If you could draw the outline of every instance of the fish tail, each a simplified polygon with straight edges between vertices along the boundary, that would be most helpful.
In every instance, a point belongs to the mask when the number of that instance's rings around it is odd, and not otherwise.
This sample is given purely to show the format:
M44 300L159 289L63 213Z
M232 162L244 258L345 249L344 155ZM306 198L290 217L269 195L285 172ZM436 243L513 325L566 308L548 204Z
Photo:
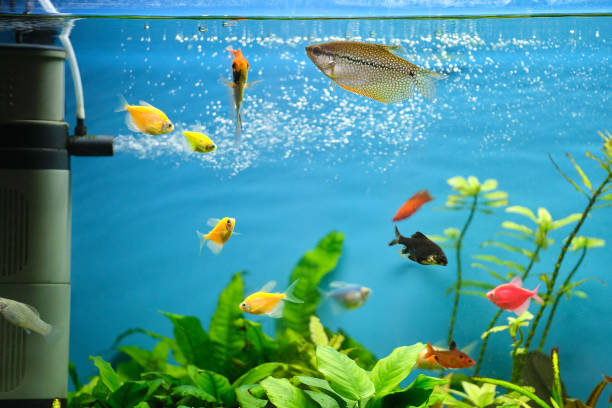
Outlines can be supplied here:
M421 68L419 68L416 73L415 82L415 86L419 91L426 99L431 100L435 99L436 95L436 81L442 79L446 78L446 75L441 74Z
M200 254L201 252L203 247L207 239L208 239L206 235L197 230L196 231L197 235L200 240Z
M285 295L285 300L288 301L295 303L304 303L302 302L304 301L299 299L294 296L294 291L298 280L294 280L284 293Z
M124 98L122 94L117 94L119 99L119 107L118 105L115 109L115 112L118 112L125 111L128 105L129 105L125 98Z
M391 246L395 245L399 243L400 243L401 234L400 233L396 225L395 228L395 238L387 245Z
M534 300L535 301L542 305L544 304L544 302L542 298L538 296L537 291L539 287L539 283L534 290L532 292L532 296Z
M234 147L238 147L240 143L243 126L242 125L242 117L239 107L236 111L236 125L234 133Z
M58 343L65 332L65 330L66 329L51 325L45 323L48 327L47 333L43 335L45 342L50 345L54 345Z
M432 347L430 342L428 342L427 345L427 351L424 357L424 358L428 358L435 354L434 353L433 347Z

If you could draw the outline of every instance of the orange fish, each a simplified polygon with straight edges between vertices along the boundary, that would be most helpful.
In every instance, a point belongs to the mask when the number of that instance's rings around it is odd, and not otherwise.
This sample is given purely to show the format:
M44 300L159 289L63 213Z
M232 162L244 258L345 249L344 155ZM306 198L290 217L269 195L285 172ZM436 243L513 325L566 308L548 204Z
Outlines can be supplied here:
M447 369L466 368L474 365L475 363L470 357L458 349L455 342L452 340L449 346L449 350L434 349L428 341L427 348L422 351L417 361L417 368L434 370L437 369Z
M403 204L393 217L392 221L399 221L405 219L409 217L413 214L424 204L428 202L433 200L433 197L429 194L428 190L421 190L413 195L410 199Z

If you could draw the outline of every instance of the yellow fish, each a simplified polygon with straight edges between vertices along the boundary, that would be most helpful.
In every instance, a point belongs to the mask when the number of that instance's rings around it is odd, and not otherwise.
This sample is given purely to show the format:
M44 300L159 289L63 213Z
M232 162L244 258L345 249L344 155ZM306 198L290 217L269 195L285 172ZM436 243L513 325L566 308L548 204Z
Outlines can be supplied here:
M435 81L447 76L427 70L409 62L392 53L402 47L349 41L337 41L306 46L306 53L315 65L328 77L344 89L386 103L396 102L412 97L415 87L426 98L430 100L435 99Z
M168 133L174 130L174 126L165 114L165 113L144 101L140 101L140 105L129 105L125 99L120 94L121 103L120 107L115 110L118 112L123 111L127 111L126 118L126 124L131 131L136 132L140 132L151 135L159 135Z
M303 303L303 301L294 297L293 292L298 281L297 279L288 287L284 293L267 293L276 285L275 281L268 282L261 290L248 296L239 306L242 311L256 315L266 315L275 318L282 317L284 305L284 301L288 301L296 303Z
M55 398L52 403L52 408L61 408L61 401L57 398Z
M213 226L213 229L208 234L204 234L199 231L196 232L200 240L200 252L205 242L212 252L216 255L220 253L225 243L227 242L234 232L235 222L234 218L225 217L220 220L215 218L212 218L207 221L208 226Z
M9 322L14 325L23 328L28 334L34 332L46 337L50 335L54 327L41 319L38 311L34 307L14 300L4 298L0 298L0 314Z
M208 153L214 151L217 147L208 136L204 135L203 133L191 131L183 131L183 135L184 135L190 147L194 152L203 153Z

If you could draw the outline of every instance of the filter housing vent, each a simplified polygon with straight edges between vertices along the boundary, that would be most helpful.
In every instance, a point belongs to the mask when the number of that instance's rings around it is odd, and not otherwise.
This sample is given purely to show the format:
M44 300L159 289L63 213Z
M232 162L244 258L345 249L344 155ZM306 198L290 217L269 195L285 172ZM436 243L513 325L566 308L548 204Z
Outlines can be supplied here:
M29 212L28 203L23 193L15 189L0 187L0 276L5 277L12 276L23 270L27 264L28 260L28 232Z
M11 391L18 387L25 377L25 343L25 338L26 334L24 329L13 325L4 319L0 318L0 392L6 392Z

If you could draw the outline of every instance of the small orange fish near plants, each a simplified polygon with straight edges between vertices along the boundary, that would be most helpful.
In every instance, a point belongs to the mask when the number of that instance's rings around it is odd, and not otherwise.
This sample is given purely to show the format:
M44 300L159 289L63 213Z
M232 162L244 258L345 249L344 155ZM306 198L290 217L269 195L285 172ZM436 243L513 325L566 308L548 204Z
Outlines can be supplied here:
M419 210L421 206L428 202L433 200L428 190L421 190L416 193L407 201L401 206L392 219L394 222L402 220L407 218Z
M297 298L292 294L298 281L297 279L288 287L284 293L267 293L277 285L275 281L268 282L263 288L247 297L239 306L242 311L255 315L266 315L274 318L278 318L282 317L284 305L284 301L288 301L296 303L303 303L303 301Z
M434 349L428 341L427 346L420 354L417 361L417 368L432 370L441 369L457 369L471 367L476 363L469 356L458 349L455 342L452 340L449 346L449 350Z

